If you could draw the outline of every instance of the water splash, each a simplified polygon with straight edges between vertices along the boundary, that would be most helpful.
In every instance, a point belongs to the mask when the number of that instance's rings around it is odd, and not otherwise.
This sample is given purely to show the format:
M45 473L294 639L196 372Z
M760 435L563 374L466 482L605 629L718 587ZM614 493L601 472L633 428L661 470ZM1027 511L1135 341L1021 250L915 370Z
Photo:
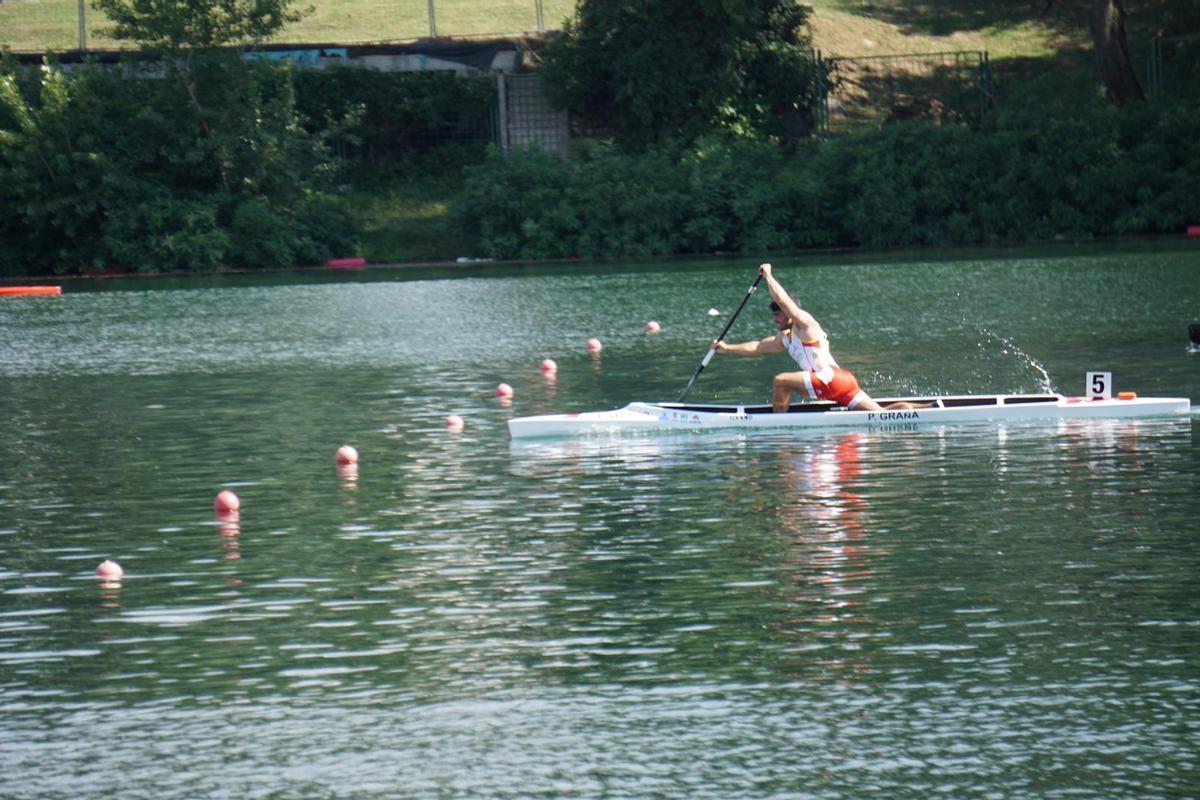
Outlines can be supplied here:
M1001 355L1014 356L1023 367L1033 371L1039 376L1039 385L1038 390L1045 393L1057 393L1046 368L1040 361L1023 350L1009 337L998 334L986 328L980 327L980 333L1003 346L999 351Z

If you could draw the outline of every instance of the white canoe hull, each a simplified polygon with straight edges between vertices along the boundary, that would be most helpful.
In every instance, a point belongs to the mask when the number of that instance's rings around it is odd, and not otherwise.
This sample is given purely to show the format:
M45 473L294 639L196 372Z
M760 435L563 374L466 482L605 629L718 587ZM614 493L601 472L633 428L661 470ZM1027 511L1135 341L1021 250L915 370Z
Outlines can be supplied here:
M635 402L619 409L571 414L556 414L513 418L508 424L512 438L688 431L744 430L828 427L874 429L900 429L919 424L943 424L1016 420L1099 418L1122 418L1189 414L1189 398L1090 399L1057 395L942 396L940 407L890 411L852 411L822 403L795 405L789 413L774 414L768 405L717 405ZM877 401L884 405L901 400L929 402L936 398L891 398Z

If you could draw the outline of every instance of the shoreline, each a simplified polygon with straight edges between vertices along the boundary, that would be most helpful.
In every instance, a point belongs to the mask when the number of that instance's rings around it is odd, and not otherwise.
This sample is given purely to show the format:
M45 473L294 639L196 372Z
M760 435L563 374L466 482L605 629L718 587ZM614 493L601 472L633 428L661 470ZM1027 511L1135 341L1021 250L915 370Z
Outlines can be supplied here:
M749 261L765 259L799 259L824 256L856 256L921 257L928 260L931 256L949 258L965 253L1010 253L1017 250L1092 247L1108 249L1121 246L1200 247L1200 237L1190 235L1186 231L1175 234L1036 240L1007 243L963 245L958 247L936 246L904 246L877 248L846 246L763 253L709 253L619 257L596 259L493 260L489 259L377 262L355 267L317 265L284 269L231 268L209 271L134 272L128 271L84 274L0 276L0 285L42 285L58 282L106 282L126 279L201 278L283 276L291 274L316 275L355 275L412 270L483 270L497 268L593 265L714 261L744 258Z

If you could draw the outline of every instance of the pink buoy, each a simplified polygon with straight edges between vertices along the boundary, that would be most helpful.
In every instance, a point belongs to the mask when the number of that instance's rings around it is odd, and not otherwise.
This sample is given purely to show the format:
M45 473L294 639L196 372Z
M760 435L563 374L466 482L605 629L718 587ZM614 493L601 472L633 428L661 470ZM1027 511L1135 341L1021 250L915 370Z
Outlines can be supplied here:
M646 332L652 334L658 333L661 329L661 325L657 321L651 320L646 323L645 328Z
M590 338L587 343L587 348L590 352L599 353L603 348L602 344L598 338Z
M513 397L514 393L513 387L506 383L502 382L495 388L495 396L502 398L509 398Z
M335 456L337 463L342 465L357 464L359 459L357 449L350 445L342 445L336 452Z
M464 429L465 423L461 416L454 414L450 414L445 419L445 427L451 432L460 432Z
M214 501L214 509L219 514L234 514L238 512L240 508L240 500L236 494L229 490L222 490L216 497Z
M111 582L120 580L123 576L123 568L116 562L106 559L97 566L95 570L95 575L105 581Z
M557 371L557 365L555 361L549 358L545 358L541 363L540 368L543 373L553 373Z
M325 266L332 269L359 269L367 267L366 259L357 257L350 258L340 258L330 259L325 262Z

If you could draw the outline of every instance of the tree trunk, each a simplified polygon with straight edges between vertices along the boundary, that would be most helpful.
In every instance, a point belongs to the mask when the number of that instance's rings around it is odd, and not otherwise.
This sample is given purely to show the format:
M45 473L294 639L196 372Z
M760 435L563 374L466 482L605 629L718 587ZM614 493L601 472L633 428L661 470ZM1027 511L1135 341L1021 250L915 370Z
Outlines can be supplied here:
M1126 36L1125 20L1126 16L1125 0L1093 0L1090 22L1100 76L1105 86L1108 99L1119 107L1135 100L1144 101L1145 96L1136 75L1130 56Z

